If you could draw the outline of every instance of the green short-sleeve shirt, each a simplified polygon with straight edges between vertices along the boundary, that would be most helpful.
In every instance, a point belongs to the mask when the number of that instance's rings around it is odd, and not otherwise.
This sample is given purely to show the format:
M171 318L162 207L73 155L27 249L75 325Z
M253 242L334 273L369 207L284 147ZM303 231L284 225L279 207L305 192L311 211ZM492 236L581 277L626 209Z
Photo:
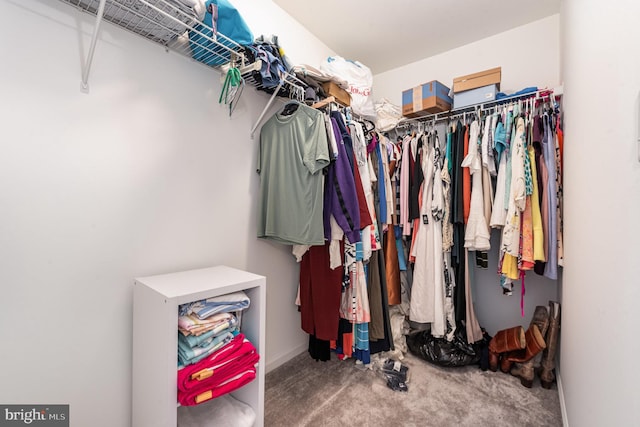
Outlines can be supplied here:
M258 237L271 239L288 244L324 245L323 211L323 175L320 171L329 164L328 142L324 122L323 113L300 103L295 112L288 116L277 113L264 124L261 130L257 170L261 177L259 205Z

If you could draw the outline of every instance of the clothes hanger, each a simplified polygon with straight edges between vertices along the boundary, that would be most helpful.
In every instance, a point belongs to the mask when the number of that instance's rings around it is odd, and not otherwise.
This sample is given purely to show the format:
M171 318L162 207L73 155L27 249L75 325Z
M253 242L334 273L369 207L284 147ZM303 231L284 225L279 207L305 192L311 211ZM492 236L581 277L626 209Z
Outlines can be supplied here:
M298 99L297 91L297 87L292 87L289 92L290 100L286 103L284 107L280 113L281 116L288 116L292 114L297 111L301 103Z
M365 128L367 132L371 132L371 131L375 130L375 124L369 120L367 119L362 119L363 123L365 124Z
M283 109L280 114L280 115L284 116L288 116L292 114L297 111L299 107L302 102L300 97L299 87L295 85L291 85L289 91L289 96L290 100L286 103Z
M326 98L311 105L313 106L310 107L317 109L322 108L326 106L331 104L331 103L335 102L335 98L334 96L330 96Z
M229 106L229 116L231 116L236 107L239 100L243 92L245 84L244 78L242 76L239 69L235 67L230 67L226 74L225 79L219 99L219 104L223 102Z

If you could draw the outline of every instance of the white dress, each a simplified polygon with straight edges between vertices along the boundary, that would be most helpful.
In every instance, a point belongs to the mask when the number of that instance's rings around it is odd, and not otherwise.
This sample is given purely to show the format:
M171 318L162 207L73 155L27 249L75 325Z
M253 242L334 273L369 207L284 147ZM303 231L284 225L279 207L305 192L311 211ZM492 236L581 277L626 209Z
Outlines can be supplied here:
M516 131L514 140L511 141L511 153L512 171L510 189L509 202L506 215L506 221L502 236L502 250L511 255L517 257L519 253L521 214L525 210L526 200L525 169L524 167L525 145L525 136L524 119L518 118L516 124Z
M490 249L490 235L485 216L484 211L483 189L482 182L482 160L478 149L479 133L479 125L476 120L471 124L470 131L469 148L468 153L462 163L462 167L469 167L472 181L470 212L465 233L465 242L464 247L469 250L480 251L486 251Z
M441 179L440 168L434 165L434 150L433 146L428 146L423 156L422 163L425 178L422 189L422 204L420 212L420 218L421 222L414 246L415 264L411 297L410 314L410 320L421 323L431 323L431 335L439 337L444 336L446 327L444 307L444 283L442 239L442 220L436 221L433 215L434 177ZM442 200L437 200L435 206L442 205Z

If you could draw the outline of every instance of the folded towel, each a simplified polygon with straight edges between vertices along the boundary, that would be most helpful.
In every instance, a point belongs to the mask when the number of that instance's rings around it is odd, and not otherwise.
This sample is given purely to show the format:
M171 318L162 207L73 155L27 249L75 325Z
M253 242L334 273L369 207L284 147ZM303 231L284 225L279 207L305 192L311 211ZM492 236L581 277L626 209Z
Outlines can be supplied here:
M259 360L259 356L255 348L250 342L245 340L240 348L225 358L212 362L205 367L194 370L191 366L178 372L178 389L184 391L189 391L205 387L222 382L238 373L257 364Z
M182 316L188 314L195 314L200 319L206 319L218 313L225 313L244 310L248 308L250 304L250 301L248 297L243 291L233 293L180 305L179 310L179 314Z
M178 389L185 391L194 387L208 379L214 375L206 375L205 372L216 373L212 371L225 365L228 361L233 360L243 355L257 353L255 347L246 338L244 334L239 333L226 345L197 363L185 367L178 371Z
M189 332L200 330L204 327L208 330L212 330L217 326L229 321L230 319L234 317L231 313L220 313L205 319L201 319L192 314L182 315L178 317L178 327Z
M224 334L214 338L209 347L192 349L186 346L186 348L182 347L180 341L178 345L178 355L179 363L184 366L191 365L199 362L216 351L222 348L233 340L234 336L230 331Z
M187 392L178 391L178 400L181 405L186 406L192 406L223 395L231 392L251 382L256 376L256 367L251 367L243 371L238 373L234 376L225 380L224 382L206 387L202 389L198 389Z
M206 346L211 339L212 338L231 330L235 329L237 325L237 320L234 315L232 318L216 326L212 329L205 332L200 335L191 335L193 334L186 335L181 328L179 329L180 333L178 338L188 346L192 348Z

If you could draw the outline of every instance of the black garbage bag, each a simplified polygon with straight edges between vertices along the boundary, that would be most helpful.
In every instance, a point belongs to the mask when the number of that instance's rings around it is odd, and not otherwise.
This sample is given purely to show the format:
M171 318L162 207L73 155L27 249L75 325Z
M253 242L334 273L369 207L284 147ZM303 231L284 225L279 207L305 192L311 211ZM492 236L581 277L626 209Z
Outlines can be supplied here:
M446 339L433 337L429 331L421 331L407 336L407 344L410 352L415 355L429 362L440 366L449 367L457 367L477 364L484 365L483 360L488 357L487 352L487 347L491 337L485 333L483 339L475 343L471 344L467 343L465 326L459 325L455 333L452 341L447 341Z

